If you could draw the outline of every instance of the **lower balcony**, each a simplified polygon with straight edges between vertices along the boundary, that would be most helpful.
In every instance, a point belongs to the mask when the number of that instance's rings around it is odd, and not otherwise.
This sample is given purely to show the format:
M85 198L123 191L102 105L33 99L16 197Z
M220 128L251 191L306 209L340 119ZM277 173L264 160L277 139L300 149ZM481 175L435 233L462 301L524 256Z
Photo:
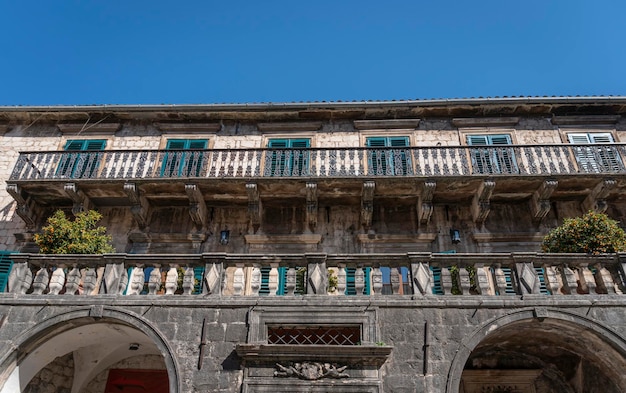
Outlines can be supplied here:
M585 295L622 295L626 287L626 254L587 255L581 254L502 253L480 254L441 254L429 253L332 255L315 254L254 255L250 254L204 254L190 255L177 254L167 255L126 254L74 255L11 254L12 265L5 291L19 295L47 296L70 295L97 296L101 295L162 297L191 296L230 298L261 297L290 298L313 295L333 297L402 297L411 299L444 296L461 296Z

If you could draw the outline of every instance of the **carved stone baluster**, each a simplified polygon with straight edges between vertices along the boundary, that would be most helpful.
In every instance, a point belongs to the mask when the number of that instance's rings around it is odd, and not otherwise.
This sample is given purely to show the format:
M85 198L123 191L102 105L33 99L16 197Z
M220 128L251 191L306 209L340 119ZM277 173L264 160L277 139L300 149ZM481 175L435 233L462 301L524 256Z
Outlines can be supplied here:
M91 268L85 268L82 273L83 279L83 295L93 295L98 293L94 293L97 286L97 274L95 269Z
M382 271L381 273L380 267L377 266L372 268L371 279L371 295L380 295L382 294L383 284Z
M79 268L75 266L68 272L66 279L65 291L65 295L75 295L79 289L81 278L81 273Z
M142 291L144 286L145 280L145 276L143 267L136 267L132 269L129 288L127 292L128 295L139 295Z
M609 271L601 264L598 264L595 266L596 270L595 277L596 281L599 285L595 288L597 293L606 294L616 294L616 287L612 277Z
M175 267L170 267L170 268L167 273L166 277L165 288L165 294L168 295L173 295L177 289L178 273L177 268Z
M497 293L500 295L505 295L506 293L506 276L504 272L499 264L494 265L494 276L497 289Z
M478 295L492 295L496 293L490 288L489 280L487 274L486 269L483 263L476 263L474 266L476 270L475 281L476 286L475 288Z
M122 295L127 288L128 287L129 279L128 274L126 269L122 265L121 274L119 280L116 294L121 295Z
M355 286L356 294L358 295L362 295L364 294L365 282L365 278L364 269L360 267L357 267L355 271Z
M244 275L243 266L241 265L237 265L233 274L233 294L236 295L242 295L243 293L245 281L244 283Z
M413 279L412 285L413 287L413 293L416 295L425 295L432 294L432 289L433 277L428 263L415 261L411 263L411 275Z
M287 271L286 272L286 278L285 295L292 296L295 294L296 284L296 269L291 267L286 267Z
M581 289L583 293L590 294L596 294L596 284L595 279L592 272L589 268L587 264L581 264L578 270L579 278L581 285Z
M206 285L206 289L209 295L220 295L221 286L222 280L222 266L223 266L221 262L217 262L213 263L207 263L205 266L205 274L204 281Z
M148 294L151 295L156 295L158 290L160 290L162 278L161 280L161 272L159 267L154 267L150 273L148 281Z
M278 267L276 264L272 264L271 267L269 274L268 280L269 296L275 296L277 292L278 286L279 277L278 272Z
M400 273L397 268L393 268L391 269L390 270L390 282L392 289L393 294L399 294L400 292Z
M50 281L49 288L49 294L58 295L63 288L65 283L65 273L63 268L57 267L52 274Z
M184 269L183 282L182 284L183 294L187 295L191 295L194 289L195 283L195 276L193 268L189 267L188 267Z
M345 294L346 286L346 274L345 267L341 265L338 266L337 279L337 293L342 295Z
M25 261L24 263L14 263L9 277L8 284L7 292L19 294L25 294L30 288L33 281L33 275L28 265Z
M558 276L556 268L552 266L544 265L544 278L546 282L546 286L552 295L562 295L562 292L560 291L561 285Z
M250 285L251 291L250 295L254 296L258 296L261 285L261 271L259 266L256 265L252 267L252 271L250 281ZM237 276L235 276L235 279L237 279ZM242 281L242 286L243 284L243 279ZM234 273L237 274L237 271Z
M459 288L463 294L467 295L470 294L470 289L471 285L470 280L469 273L465 267L459 267L458 271L459 273Z
M443 294L451 294L452 292L452 277L450 271L448 267L442 267L441 270L441 285Z
M576 294L578 286L577 281L577 276L572 269L565 265L561 269L561 275L563 283L563 291L568 294Z
M32 286L33 290L32 294L38 295L42 294L47 289L49 281L49 274L46 268L42 267L37 272Z

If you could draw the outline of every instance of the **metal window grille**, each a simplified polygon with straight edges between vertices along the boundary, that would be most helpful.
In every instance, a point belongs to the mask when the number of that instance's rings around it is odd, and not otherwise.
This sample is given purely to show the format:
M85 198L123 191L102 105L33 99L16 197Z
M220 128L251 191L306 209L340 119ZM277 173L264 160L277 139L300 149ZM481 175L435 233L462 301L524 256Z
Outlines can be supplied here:
M358 345L361 341L361 330L359 326L318 326L314 327L308 326L270 326L268 329L268 344L298 345Z

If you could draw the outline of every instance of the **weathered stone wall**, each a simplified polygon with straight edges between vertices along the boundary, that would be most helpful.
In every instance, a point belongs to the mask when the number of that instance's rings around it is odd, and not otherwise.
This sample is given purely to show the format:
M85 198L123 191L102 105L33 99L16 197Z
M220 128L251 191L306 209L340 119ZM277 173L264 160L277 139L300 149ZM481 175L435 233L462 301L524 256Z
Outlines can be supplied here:
M105 302L105 308L123 306L129 313L146 319L168 342L178 363L183 393L238 392L244 377L244 366L235 352L235 345L246 343L250 326L248 312L256 307L275 308L279 312L284 306L309 307L322 306L336 310L336 320L339 325L345 312L365 308L376 311L376 342L393 347L390 357L382 367L382 378L385 392L445 392L448 379L455 377L453 366L463 368L467 356L474 348L473 340L483 341L481 334L513 331L529 346L536 342L546 342L548 351L556 351L545 338L549 335L559 336L565 348L574 340L585 356L594 349L604 352L608 361L621 364L615 343L606 344L617 337L626 337L625 301L619 296L607 297L580 296L575 298L536 296L521 300L515 296L510 299L476 296L449 296L417 300L384 298L295 298L222 300L218 303L204 299L170 300L162 296L149 300L123 299ZM3 296L0 313L7 316L0 332L0 352L7 354L31 338L26 334L37 325L77 307L61 299L54 299L46 306L35 299L18 303ZM613 386L625 387L626 382L613 371L598 365L598 373L584 377L611 392ZM36 377L53 380L72 366L56 361ZM201 371L197 370L202 321L207 321L205 354ZM561 332L550 323L561 320L575 328ZM519 331L515 326L517 314L521 321L534 328ZM423 375L425 343L428 347L427 374ZM91 386L101 385L105 377L101 375L93 379ZM424 332L428 323L429 337L426 343ZM328 359L332 362L333 350L328 350ZM125 362L123 366L134 367L131 363Z
M72 387L74 374L74 363L73 356L71 353L57 358L42 369L31 381L26 387L23 393L70 393Z

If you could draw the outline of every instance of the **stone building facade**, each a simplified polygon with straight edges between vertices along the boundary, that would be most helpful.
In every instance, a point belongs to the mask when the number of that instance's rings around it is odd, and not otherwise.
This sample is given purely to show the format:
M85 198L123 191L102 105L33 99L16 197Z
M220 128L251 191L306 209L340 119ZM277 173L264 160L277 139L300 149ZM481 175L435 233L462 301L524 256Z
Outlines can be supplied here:
M625 305L626 255L541 254L541 238L564 219L594 209L621 221L626 213L625 180L626 97L562 97L360 102L159 106L4 107L0 110L0 175L6 182L0 201L0 392L397 392L524 392L626 392L626 328ZM41 255L32 238L57 208L73 214L89 209L99 210L117 253L101 255Z

